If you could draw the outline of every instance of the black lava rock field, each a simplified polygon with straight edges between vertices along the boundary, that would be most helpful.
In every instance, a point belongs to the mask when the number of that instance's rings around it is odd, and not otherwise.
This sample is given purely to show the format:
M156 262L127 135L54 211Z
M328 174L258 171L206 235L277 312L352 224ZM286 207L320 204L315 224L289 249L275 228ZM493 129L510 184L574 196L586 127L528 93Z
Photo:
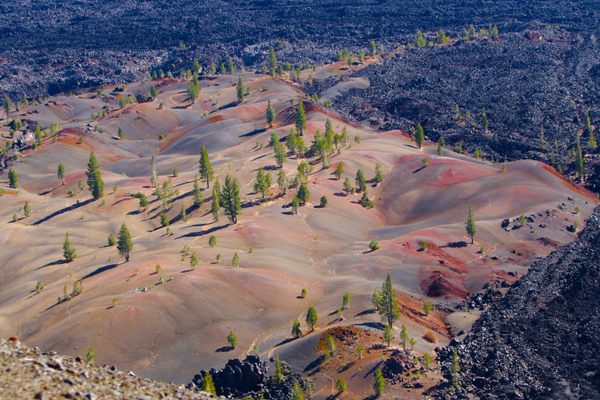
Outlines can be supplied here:
M600 399L600 335L600 290L598 286L600 279L600 209L597 209L576 241L533 264L528 274L516 283L503 299L495 303L480 317L462 343L450 343L457 349L462 370L460 389L454 393L446 392L440 397L463 399L469 393L488 399ZM449 347L440 353L445 372L449 374L451 351Z

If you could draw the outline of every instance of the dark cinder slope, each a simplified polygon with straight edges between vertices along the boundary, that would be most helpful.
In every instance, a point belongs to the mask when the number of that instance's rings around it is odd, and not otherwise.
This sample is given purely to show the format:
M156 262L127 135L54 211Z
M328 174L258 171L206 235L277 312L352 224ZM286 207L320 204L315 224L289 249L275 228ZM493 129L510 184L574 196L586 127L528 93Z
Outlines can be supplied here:
M567 172L575 169L573 151L578 130L583 129L582 141L585 153L594 158L598 150L586 149L589 133L586 128L585 111L589 112L592 124L600 125L600 45L595 33L583 34L544 24L533 24L519 33L501 33L500 41L482 40L469 42L459 41L447 46L433 46L421 49L406 50L380 65L373 65L355 74L369 79L371 86L366 90L355 89L335 100L335 105L358 119L369 120L385 129L398 129L411 130L418 122L422 123L429 139L437 140L444 135L447 145L462 143L471 152L478 148L487 156L513 159L534 158L550 163L557 160ZM489 130L485 132L482 114L483 109L488 114ZM545 136L545 147L540 140L542 128ZM456 106L461 113L457 119Z
M464 390L486 399L600 399L600 290L600 209L597 209L577 241L533 264L528 275L518 282L502 301L494 304L476 323L462 344L457 346L462 366L462 386ZM455 398L463 398L464 392L460 391ZM450 358L446 350L446 369Z
M438 29L457 30L468 24L483 26L492 23L498 24L502 31L517 31L534 20L560 25L570 30L587 32L598 27L600 11L595 0L526 1L432 0L419 1L335 0L314 1L310 0L237 0L233 1L213 0L150 0L141 2L130 0L37 0L17 0L0 2L0 94L7 92L16 97L35 97L102 83L131 81L140 76L148 66L164 65L169 68L182 61L189 62L193 56L200 58L200 63L221 62L231 57L237 62L252 65L263 60L266 48L254 46L267 43L274 44L280 49L280 59L294 63L330 61L342 47L347 46L354 51L365 50L369 39L385 42L389 49L419 29L433 31ZM185 51L169 54L181 44L186 46Z

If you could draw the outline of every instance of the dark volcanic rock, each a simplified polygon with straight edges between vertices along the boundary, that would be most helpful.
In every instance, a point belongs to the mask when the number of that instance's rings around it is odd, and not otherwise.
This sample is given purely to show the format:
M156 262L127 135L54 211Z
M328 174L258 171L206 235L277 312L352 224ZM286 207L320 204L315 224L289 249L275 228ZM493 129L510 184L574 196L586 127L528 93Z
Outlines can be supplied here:
M462 398L466 391L486 399L600 399L600 207L589 220L587 226L575 242L534 263L528 274L517 283L503 299L493 304L474 325L462 343L451 343L458 351L462 368L461 378L462 390L457 395L441 394L441 398ZM438 354L447 378L451 357L451 348L445 348Z
M368 40L375 39L391 49L419 29L434 31L438 29L457 30L468 24L486 26L491 22L499 25L503 31L517 31L534 19L556 24L571 30L586 32L599 26L600 10L595 0L570 0L525 2L513 0L498 2L471 0L425 0L421 2L381 0L299 0L292 2L285 0L177 0L147 0L142 2L131 0L14 0L0 2L0 93L9 92L15 97L39 97L50 91L70 91L79 87L134 79L131 74L159 65L169 70L197 56L204 65L234 58L238 64L254 65L263 61L268 43L278 49L280 59L290 63L330 61L342 47L347 46L351 51L366 50ZM597 60L588 66L595 81L600 81L600 66Z
M443 135L449 148L461 142L470 153L480 148L484 156L498 160L532 158L552 163L555 157L566 171L575 171L573 153L577 130L583 129L582 143L588 158L588 173L596 174L589 181L590 187L600 192L595 164L600 163L599 151L585 148L588 138L584 113L588 109L593 124L600 125L600 81L594 78L600 58L599 32L577 33L552 26L535 23L516 33L501 33L499 41L481 39L468 42L461 41L445 46L430 46L420 49L405 49L380 65L373 65L353 75L369 78L370 87L366 89L354 89L333 101L336 108L362 121L374 122L382 129L402 129L411 133L417 123L421 121L428 139L436 141ZM482 115L484 109L489 119L489 130L485 132ZM543 126L546 145L542 146L539 135ZM530 32L536 32L535 40L530 39ZM456 106L460 113L458 120Z
M291 392L293 384L297 381L304 389L308 389L308 383L301 375L291 373L288 366L283 362L283 368L284 378L283 382L276 382L269 373L267 363L260 360L259 356L249 355L244 360L236 359L229 360L225 366L220 370L212 369L209 371L213 379L216 389L217 395L235 398L241 398L245 396L251 396L254 398L264 397L266 399L281 399L288 398ZM195 375L188 387L193 388L200 389L203 384L206 371L201 371L199 374Z

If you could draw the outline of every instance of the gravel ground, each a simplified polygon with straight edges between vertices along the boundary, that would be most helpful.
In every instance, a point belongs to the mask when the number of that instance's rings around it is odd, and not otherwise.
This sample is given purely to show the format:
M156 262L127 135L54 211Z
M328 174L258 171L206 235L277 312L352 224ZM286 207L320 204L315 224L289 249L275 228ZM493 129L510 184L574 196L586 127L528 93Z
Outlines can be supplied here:
M214 397L206 393L189 390L182 386L140 378L131 373L117 370L115 367L90 365L78 358L65 357L53 352L43 353L35 348L27 348L16 340L0 340L0 399L146 399L195 399L206 400Z

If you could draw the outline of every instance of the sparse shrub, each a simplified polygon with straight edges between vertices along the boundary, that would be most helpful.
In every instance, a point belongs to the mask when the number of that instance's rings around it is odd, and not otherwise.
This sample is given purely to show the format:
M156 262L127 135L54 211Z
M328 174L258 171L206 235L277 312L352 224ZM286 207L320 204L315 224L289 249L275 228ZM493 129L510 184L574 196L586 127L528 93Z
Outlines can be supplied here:
M429 330L430 331L425 332L424 336L423 334L423 339L431 343L436 343L437 338L436 337L435 333L433 331Z
M234 268L238 268L240 265L240 257L237 251L236 251L233 256L232 261L232 265Z
M335 342L332 335L328 335L326 339L326 357L333 357L336 353L336 347Z
M328 202L328 200L326 196L322 196L320 199L319 207L321 208L325 208L327 206Z
M165 213L161 213L160 220L161 224L163 227L168 226L170 222L167 215Z
M116 237L114 233L112 233L108 236L107 241L107 245L111 247L116 245L116 241L117 241Z
M431 305L429 301L428 300L424 300L423 303L423 309L426 316L430 316L429 315L431 311Z
M295 319L293 323L291 332L294 337L296 338L300 337L302 333L301 330L300 321L297 319Z
M215 235L211 235L209 238L208 243L210 247L215 247L217 243L217 240Z
M95 352L91 345L89 345L86 352L86 362L89 364L93 364L95 361Z
M420 248L420 251L426 251L428 247L428 242L425 240L420 240L419 244Z
M383 375L382 371L379 367L376 371L374 378L373 387L376 396L379 396L383 394L385 389L385 379Z
M306 322L309 327L310 327L311 331L314 331L314 327L315 327L318 321L318 316L316 310L313 306L310 306L307 312L306 317Z
M235 349L237 347L238 341L236 334L232 331L231 330L227 337L227 341L231 347Z
M35 292L38 293L39 293L44 289L44 285L42 281L37 281L35 288Z
M373 240L369 243L369 246L368 246L371 251L375 251L379 249L380 249L380 245L377 241Z
M338 379L337 380L335 384L336 388L336 389L338 393L342 393L346 390L347 386L346 382L342 379L340 378Z
M361 199L359 200L359 204L363 207L369 209L373 208L374 206L374 202L368 196L368 194L366 190L365 190L362 195Z

